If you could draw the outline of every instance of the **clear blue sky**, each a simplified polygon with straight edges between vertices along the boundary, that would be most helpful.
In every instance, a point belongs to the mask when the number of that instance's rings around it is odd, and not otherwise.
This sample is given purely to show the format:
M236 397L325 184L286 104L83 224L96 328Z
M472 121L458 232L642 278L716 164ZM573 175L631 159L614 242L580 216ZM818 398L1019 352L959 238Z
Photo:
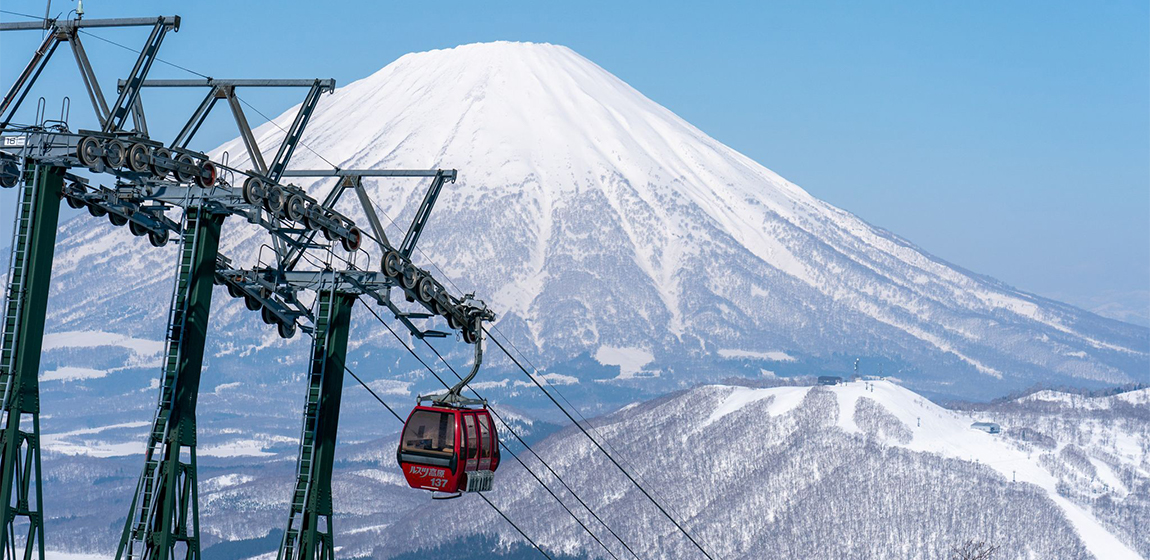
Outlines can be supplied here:
M1030 291L1147 323L1150 312L1150 14L1146 2L770 2L599 2L560 5L556 2L159 2L90 0L84 4L89 18L179 13L184 28L166 40L161 57L216 77L334 77L341 85L366 76L405 53L489 40L545 41L569 46L721 141L746 154L826 200L906 238L948 261ZM43 83L67 88L74 102L73 127L90 114L69 50L60 49ZM0 82L6 89L40 37L36 32L0 35ZM135 56L89 37L86 44L101 79L109 81L129 68ZM149 105L152 130L167 127L167 138L195 101L169 97L185 107L166 116ZM202 135L205 148L235 135L224 111ZM299 100L285 93L249 97L272 116ZM101 30L100 35L135 47L143 42L144 32ZM6 0L0 9L41 14L46 2ZM60 92L42 87L35 94L49 96L50 113L57 111ZM4 228L11 222L11 193L2 196ZM175 69L157 66L153 76L190 77ZM75 2L55 0L53 14L75 8Z

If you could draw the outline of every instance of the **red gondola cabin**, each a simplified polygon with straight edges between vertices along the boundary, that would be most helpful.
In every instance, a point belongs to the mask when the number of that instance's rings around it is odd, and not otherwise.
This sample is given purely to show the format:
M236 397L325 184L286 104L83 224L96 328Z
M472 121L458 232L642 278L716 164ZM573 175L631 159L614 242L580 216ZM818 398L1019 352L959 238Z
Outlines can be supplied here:
M432 406L416 406L406 421L397 452L397 460L409 485L414 488L447 493L486 491L492 488L494 472L500 463L499 441L489 410Z

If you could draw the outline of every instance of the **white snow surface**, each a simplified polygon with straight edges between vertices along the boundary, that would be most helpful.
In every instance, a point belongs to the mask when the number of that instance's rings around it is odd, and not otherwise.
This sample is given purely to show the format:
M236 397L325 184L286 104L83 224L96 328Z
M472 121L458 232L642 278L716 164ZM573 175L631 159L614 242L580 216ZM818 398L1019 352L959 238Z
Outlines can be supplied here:
M45 334L41 350L46 351L64 348L92 348L104 346L112 346L126 348L139 355L148 356L157 354L163 351L164 345L163 340L150 340L114 333L99 331L71 331Z
M620 367L620 378L630 378L641 372L644 366L651 362L655 358L651 352L642 348L619 348L607 346L602 346L594 354L595 360L604 365L616 366Z
M1055 487L1057 479L1039 463L1037 455L1031 458L1028 453L1013 446L1001 437L973 429L969 426L981 418L941 407L912 391L888 380L850 382L834 386L816 387L778 387L762 389L731 387L728 396L719 403L700 429L752 403L765 399L774 399L766 411L772 415L784 414L799 406L808 392L813 390L830 391L838 401L838 427L849 433L863 433L853 418L859 398L871 398L909 429L914 435L908 444L889 438L883 443L919 452L933 453L952 458L984 464L999 472L1005 478L1034 484L1045 490L1050 499L1059 506L1085 543L1100 558L1137 560L1143 558L1104 528L1102 524L1082 508L1059 495ZM1113 486L1123 488L1106 466L1104 478L1109 477ZM1051 391L1048 395L1066 395Z
M47 371L40 375L40 382L53 381L63 381L63 382L101 378L106 376L108 372L106 370L69 366L64 366L59 368Z
M136 438L132 438L127 441L114 441L94 440L85 438L83 442L76 440L78 436L92 436L107 431L126 429L135 429L150 425L145 421L136 421L91 428L86 428L59 433L42 434L44 450L69 455L83 455L101 458L135 455L140 453L142 443Z

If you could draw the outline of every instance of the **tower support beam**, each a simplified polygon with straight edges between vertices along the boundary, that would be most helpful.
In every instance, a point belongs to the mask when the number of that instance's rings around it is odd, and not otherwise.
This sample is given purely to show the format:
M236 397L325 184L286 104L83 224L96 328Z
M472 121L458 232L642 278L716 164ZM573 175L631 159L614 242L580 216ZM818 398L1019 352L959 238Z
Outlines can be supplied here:
M332 523L333 507L331 486L340 403L342 392L351 315L355 296L330 288L318 291L315 318L315 330L309 365L309 386L305 405L297 470L297 479L291 500L288 523L278 555L278 560L334 560L334 552Z
M26 170L18 204L15 236L10 256L0 359L0 394L2 398L2 425L0 429L0 553L8 560L37 558L44 560L44 540L38 379L52 264L64 174L64 168L35 165ZM18 535L23 542L14 542Z
M147 443L144 469L140 477L117 552L116 560L199 560L201 551L199 537L196 465L196 406L206 338L217 255L223 216L211 213L201 207L189 207L186 211L175 287L169 313L166 356L157 410Z

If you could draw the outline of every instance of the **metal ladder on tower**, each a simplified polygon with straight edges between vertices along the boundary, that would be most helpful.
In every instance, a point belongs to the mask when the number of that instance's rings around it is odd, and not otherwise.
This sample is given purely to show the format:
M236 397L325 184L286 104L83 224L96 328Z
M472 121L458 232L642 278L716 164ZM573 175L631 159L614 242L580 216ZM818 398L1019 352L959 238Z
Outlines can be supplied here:
M26 180L21 183L14 229L14 238L10 251L7 277L9 281L5 301L5 315L0 353L0 392L3 396L4 415L8 414L9 393L12 383L15 364L15 350L19 332L19 318L23 307L25 292L26 270L32 226L32 212L35 204L36 190L35 185L38 178L39 168L34 166L32 182Z
M310 551L303 550L306 541L304 533L310 530L316 531L323 547L320 560L332 560L333 549L330 519L325 531L320 531L308 523L318 523L318 516L309 519L306 513L313 486L313 478L316 441L323 381L326 362L326 351L336 294L335 290L322 290L317 292L314 335L311 353L309 384L301 429L300 448L297 460L297 476L290 506L288 525L276 560L293 560L297 558L307 558Z
M164 510L163 500L168 499L167 491L176 490L183 494L190 492L192 496L183 496L182 504L191 499L192 508L198 508L194 480L187 486L187 471L190 466L192 478L195 471L195 449L192 445L188 464L179 460L179 443L170 440L177 433L169 426L182 357L183 339L188 310L188 296L193 278L193 271L200 240L199 221L204 218L198 209L190 208L185 214L181 240L179 262L167 322L167 345L159 398L145 453L145 466L139 481L117 555L118 559L130 560L156 557L150 554L154 534L162 531L163 527L156 525L173 520L155 518L157 510ZM193 525L189 531L187 515L176 515L176 530L170 535L174 540L188 545L188 557L199 558L198 533L198 515L193 514ZM185 472L176 473L176 478L186 482L178 488L167 489L163 486L167 468L175 468ZM168 461L173 452L176 456L176 461ZM167 551L162 551L159 557L167 557Z
M0 437L0 463L4 471L4 480L0 481L0 507L4 508L0 530L0 553L5 558L17 557L16 526L18 517L28 518L28 528L24 536L22 558L29 560L38 548L38 559L44 559L44 546L38 402L37 370L29 381L20 379L26 367L18 368L17 359L28 289L29 267L37 216L37 198L41 195L41 174L47 171L40 166L33 166L31 170L25 168L19 194L13 242L9 257L4 320L0 337L0 394L2 398L2 415ZM32 431L19 429L22 414L31 414ZM30 500L30 489L34 489L35 500ZM33 387L23 387L30 382Z

